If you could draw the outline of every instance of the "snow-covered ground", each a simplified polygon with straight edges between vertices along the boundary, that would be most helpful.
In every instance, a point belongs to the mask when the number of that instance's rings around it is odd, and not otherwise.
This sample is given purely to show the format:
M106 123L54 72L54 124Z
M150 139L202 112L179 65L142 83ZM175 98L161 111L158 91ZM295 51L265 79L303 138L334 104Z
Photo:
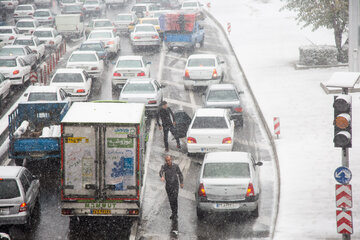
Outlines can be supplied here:
M333 136L333 96L325 94L319 85L321 81L329 79L333 72L340 71L347 71L346 67L327 69L295 70L294 65L298 59L298 47L302 45L317 44L329 44L334 45L332 30L323 29L313 32L308 28L303 29L295 22L295 13L286 11L278 12L284 3L279 0L203 0L205 4L210 1L211 5L210 11L220 22L225 28L230 21L232 28L230 39L266 119L270 129L273 129L273 117L280 117L281 123L281 138L276 143L280 163L281 185L281 193L279 213L274 239L338 239L342 236L337 235L335 213L335 181L333 175L334 170L341 165L341 156L340 149L335 149L332 142ZM350 166L353 173L353 212L355 231L352 239L360 239L360 234L358 228L360 221L360 195L358 189L360 189L360 164L357 159L360 151L360 119L360 107L359 94L353 94L353 147L350 151Z

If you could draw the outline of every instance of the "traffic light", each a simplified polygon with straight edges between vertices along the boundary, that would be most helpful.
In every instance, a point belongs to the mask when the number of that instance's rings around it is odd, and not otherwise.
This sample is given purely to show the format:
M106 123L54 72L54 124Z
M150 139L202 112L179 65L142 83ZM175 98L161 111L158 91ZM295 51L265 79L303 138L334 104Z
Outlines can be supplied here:
M351 123L352 119L352 109L351 105L352 103L352 99L350 95L343 95L339 96L335 96L334 99L334 105L333 103L334 111L334 143L335 147L348 148L352 148L352 128Z

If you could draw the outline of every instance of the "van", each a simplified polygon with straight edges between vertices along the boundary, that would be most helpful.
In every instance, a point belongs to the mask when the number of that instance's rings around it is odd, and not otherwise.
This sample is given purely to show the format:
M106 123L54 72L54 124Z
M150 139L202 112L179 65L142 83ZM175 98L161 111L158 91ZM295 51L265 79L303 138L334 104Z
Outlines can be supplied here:
M81 38L84 34L84 20L82 15L78 14L64 14L60 15L55 16L55 26L58 32L66 38L76 37Z

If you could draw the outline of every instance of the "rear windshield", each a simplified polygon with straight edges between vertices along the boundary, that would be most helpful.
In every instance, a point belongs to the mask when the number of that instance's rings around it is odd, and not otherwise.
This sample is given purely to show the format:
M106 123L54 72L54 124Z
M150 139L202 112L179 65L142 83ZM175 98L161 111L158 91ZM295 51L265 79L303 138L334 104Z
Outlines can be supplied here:
M132 16L130 15L117 15L116 20L119 21L132 21Z
M192 126L192 129L224 129L228 128L228 126L224 117L196 117Z
M16 61L15 59L0 59L0 67L15 67L17 66Z
M16 39L13 44L14 45L23 45L34 46L34 44L33 40L29 39Z
M183 7L197 7L197 3L195 2L185 2L184 4L183 2Z
M123 92L130 92L145 93L149 93L154 92L155 89L154 88L152 84L148 83L130 83L132 84L127 84L124 89Z
M65 4L70 3L76 3L76 1L74 0L62 0L62 3L67 3Z
M112 38L112 34L109 32L93 32L91 33L90 34L89 39L104 38Z
M77 5L65 5L63 11L66 12L74 12L76 11L81 12L81 6Z
M137 12L141 12L146 11L146 7L144 6L133 6L132 10L130 11Z
M57 83L62 82L67 83L74 82L78 83L80 82L84 82L82 75L79 73L57 73L53 79L52 82Z
M52 37L52 35L51 31L36 31L32 34L35 36L39 38L48 38Z
M12 29L0 29L0 34L5 34L10 33L11 34L12 33Z
M159 21L156 19L146 19L142 20L143 25L144 24L148 24L159 25Z
M87 1L83 4L90 5L94 5L99 3L96 1Z
M95 21L94 23L94 27L111 27L113 26L111 22L109 21Z
M136 26L135 32L153 32L155 31L153 26Z
M54 92L33 92L29 94L28 102L29 101L57 101L57 94Z
M95 54L73 54L69 60L69 62L97 62L97 59Z
M34 13L34 17L46 17L50 16L50 13L47 11L37 11Z
M191 67L211 67L215 66L215 59L208 59L202 58L198 59L194 58L195 59L190 59L188 62L188 66Z
M0 199L11 199L15 198L20 197L20 193L18 185L15 179L3 179L1 180L0 181Z
M142 64L140 60L123 60L119 61L116 67L119 68L141 68L142 66Z
M24 48L4 48L0 49L0 56L21 56L25 55L25 53L23 49Z
M208 95L207 101L212 102L222 102L233 101L237 101L239 100L236 92L234 91L236 90L212 90L214 91L210 91Z
M236 163L238 162L231 163L227 163L221 162L223 163L206 163L204 167L203 178L249 178L250 176L249 164L247 163Z
M32 7L30 6L19 6L15 9L18 11L18 10L22 11L26 10L24 11L31 10L32 10Z
M82 44L80 48L80 50L85 51L102 51L103 49L101 45L102 44L96 43L91 43L87 44Z
M32 22L18 22L16 25L16 27L19 27L17 28L22 27L34 27L34 23Z

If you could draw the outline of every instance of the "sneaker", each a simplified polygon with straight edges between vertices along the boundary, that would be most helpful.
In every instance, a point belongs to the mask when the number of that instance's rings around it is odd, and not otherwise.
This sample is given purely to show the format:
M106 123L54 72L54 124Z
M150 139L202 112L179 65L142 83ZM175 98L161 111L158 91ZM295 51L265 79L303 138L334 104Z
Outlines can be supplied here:
M165 148L165 151L168 152L169 152L169 148Z

